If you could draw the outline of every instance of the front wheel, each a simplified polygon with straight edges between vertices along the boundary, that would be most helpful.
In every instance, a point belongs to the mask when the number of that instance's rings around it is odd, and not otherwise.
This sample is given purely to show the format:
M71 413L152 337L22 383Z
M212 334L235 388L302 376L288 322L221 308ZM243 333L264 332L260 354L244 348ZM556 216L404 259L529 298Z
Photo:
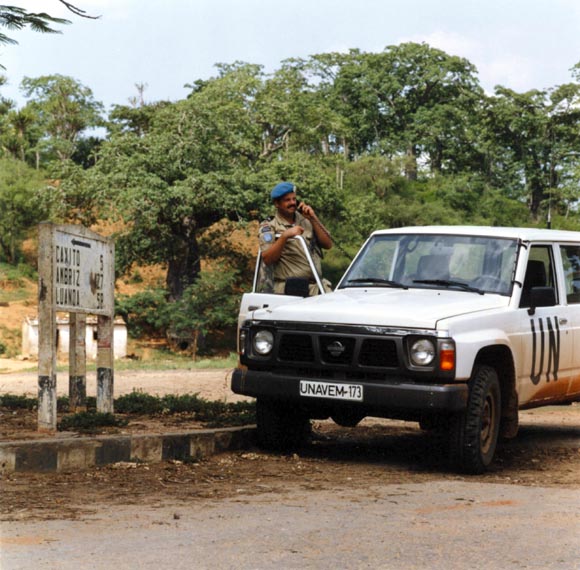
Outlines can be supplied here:
M257 436L259 446L265 449L277 451L284 451L297 448L304 444L311 431L311 426L309 418L299 411L284 403L258 398L256 402Z
M453 418L450 426L449 439L452 462L463 471L474 474L482 473L488 468L494 458L499 432L501 409L501 393L499 381L496 370L489 366L483 365L477 367L469 383L469 395L467 408L465 412Z

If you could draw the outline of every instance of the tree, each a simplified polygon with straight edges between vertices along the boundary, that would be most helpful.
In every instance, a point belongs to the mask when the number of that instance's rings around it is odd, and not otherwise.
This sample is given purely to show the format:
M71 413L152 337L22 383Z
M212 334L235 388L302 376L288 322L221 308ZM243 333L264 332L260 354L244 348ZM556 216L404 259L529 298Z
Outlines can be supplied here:
M537 218L544 202L550 200L552 194L557 197L561 184L571 176L578 163L580 112L578 108L580 86L576 84L567 84L551 90L532 90L525 93L519 93L503 87L497 87L485 110L484 120L486 136L491 154L489 158L491 175L496 178L496 185L509 189L511 197L525 199L533 217Z
M44 214L38 200L39 193L47 187L46 181L39 171L30 168L24 162L11 158L0 159L0 210L2 214L0 218L0 255L9 263L14 264L18 262L19 247L29 228L39 222Z
M32 166L39 167L39 155L37 149L37 145L43 133L39 127L37 114L31 109L26 107L21 109L12 109L5 114L4 121L4 128L0 139L2 142L2 147L12 156L28 163Z
M259 67L236 65L193 92L188 99L172 104L160 104L136 109L116 108L116 116L122 118L122 125L112 129L111 139L103 145L95 173L97 186L109 189L109 196L114 209L125 223L125 228L118 240L118 257L121 265L126 268L132 263L167 263L167 287L173 299L180 298L185 288L195 281L201 269L199 233L222 218L244 219L248 210L256 210L260 187L259 178L247 167L260 156L261 143L259 126L250 120L251 103L260 84Z
M211 331L222 331L235 325L237 319L238 299L234 287L236 280L237 270L226 267L218 267L213 270L205 273L193 284L186 288L182 297L175 303L167 305L168 320L171 324L168 333L174 340L186 342L191 348L194 361L197 355L200 337Z
M14 6L0 5L0 26L12 30L20 30L26 27L30 27L33 31L43 33L61 33L50 26L54 24L69 24L70 22L65 19L53 17L45 13L31 13L22 8ZM18 43L14 39L0 32L0 44L13 44Z
M53 17L46 13L33 13L17 6L9 5L0 5L0 27L11 30L18 31L28 27L36 32L45 33L60 33L59 30L54 29L53 24L64 25L71 23L70 21L62 18ZM65 0L56 0L67 8L72 13L83 18L96 19L100 16L90 16L83 10ZM0 31L0 44L15 44L18 42Z
M332 78L333 103L336 109L349 123L351 154L353 158L371 152L407 157L406 172L408 179L417 179L417 160L421 154L427 158L433 171L437 171L454 161L455 149L465 144L467 138L466 127L482 93L472 64L465 59L449 55L425 44L406 43L388 47L381 53L363 53L354 49L346 56L316 56L316 68L323 79Z
M49 158L57 158L61 161L69 160L76 151L79 139L86 130L103 125L102 117L103 105L94 99L92 90L71 77L56 74L34 78L25 77L22 81L21 86L26 97L30 99L25 108L28 112L33 113L38 117L38 123L44 134L39 142L39 152Z

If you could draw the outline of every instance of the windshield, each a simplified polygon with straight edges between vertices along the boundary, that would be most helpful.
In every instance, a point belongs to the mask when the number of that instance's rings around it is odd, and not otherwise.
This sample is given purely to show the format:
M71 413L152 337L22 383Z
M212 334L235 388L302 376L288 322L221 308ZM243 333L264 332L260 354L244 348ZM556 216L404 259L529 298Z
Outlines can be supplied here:
M518 242L514 239L453 235L419 234L390 234L375 236L370 239L341 282L339 288L358 287L442 288L461 290L478 294L493 293L507 296L511 293Z

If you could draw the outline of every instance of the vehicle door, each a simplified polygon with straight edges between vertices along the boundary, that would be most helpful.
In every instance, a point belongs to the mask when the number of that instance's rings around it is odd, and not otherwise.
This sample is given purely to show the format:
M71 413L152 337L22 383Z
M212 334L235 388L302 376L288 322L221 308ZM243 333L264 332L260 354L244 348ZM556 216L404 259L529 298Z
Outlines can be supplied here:
M580 347L580 244L561 244L559 247L561 257L562 279L564 284L567 308L566 313L567 324L573 339L573 347ZM574 395L580 397L580 349L571 350L572 368L568 390L568 395L572 400Z
M298 302L304 298L302 295L276 294L273 291L273 279L271 275L271 269L263 263L261 252L259 250L257 258L253 281L252 292L244 294L242 297L238 319L238 328L246 319L250 318L253 312L259 309L266 308L273 308L285 304ZM313 274L320 294L325 294L324 288L321 277L317 271L309 249L305 239L301 236L297 236L293 238L299 241L311 268Z
M518 312L521 349L517 374L519 406L535 403L540 404L563 399L567 393L573 371L572 355L574 339L565 298L561 284L562 272L558 270L557 264L560 260L560 253L556 247L551 244L539 244L529 246L525 276L521 285L521 293ZM556 300L549 306L533 306L533 288L553 288Z

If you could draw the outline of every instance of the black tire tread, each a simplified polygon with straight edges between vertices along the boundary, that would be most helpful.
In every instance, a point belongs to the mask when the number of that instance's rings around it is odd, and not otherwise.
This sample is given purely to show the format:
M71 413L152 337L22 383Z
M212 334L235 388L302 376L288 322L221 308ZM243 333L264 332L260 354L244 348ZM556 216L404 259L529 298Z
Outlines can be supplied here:
M272 451L285 451L298 448L305 443L311 431L310 419L298 411L277 402L258 398L256 405L257 429L257 438L258 444L261 448Z
M492 462L499 434L499 423L501 403L501 394L497 372L492 366L482 365L476 368L470 382L470 388L467 409L464 413L457 415L450 419L448 432L449 442L449 453L452 465L467 473L474 474L482 474ZM489 391L495 392L495 409L493 441L489 453L483 454L481 447L481 413Z

